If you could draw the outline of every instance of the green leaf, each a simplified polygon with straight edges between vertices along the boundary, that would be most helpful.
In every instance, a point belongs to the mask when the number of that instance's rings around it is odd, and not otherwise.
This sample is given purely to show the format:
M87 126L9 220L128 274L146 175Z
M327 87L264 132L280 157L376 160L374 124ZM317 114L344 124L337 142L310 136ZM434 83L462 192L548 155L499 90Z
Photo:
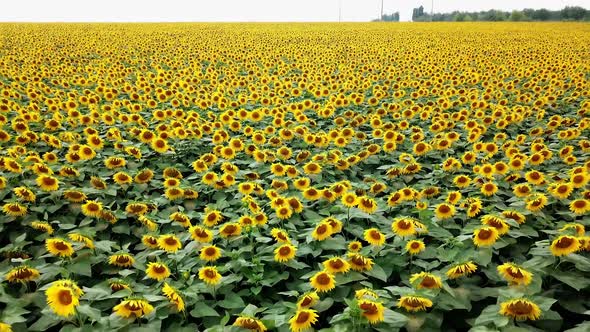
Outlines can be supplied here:
M219 306L220 306L226 309L231 309L242 308L246 305L245 304L241 297L234 293L230 293L226 295L226 296L223 300L219 302Z
M376 278L384 282L387 282L388 276L383 269L378 265L374 265L372 269L368 271L365 272L366 275Z
M100 320L101 316L101 311L98 309L90 307L90 305L86 304L82 304L84 305L80 305L77 307L77 311L82 314L85 315L93 322Z
M579 291L579 290L584 289L590 286L590 280L586 277L585 277L578 273L572 272L568 272L556 271L551 275L558 280Z
M216 317L220 316L214 309L202 302L196 302L194 306L194 309L190 311L190 315L193 317L197 318L206 317Z

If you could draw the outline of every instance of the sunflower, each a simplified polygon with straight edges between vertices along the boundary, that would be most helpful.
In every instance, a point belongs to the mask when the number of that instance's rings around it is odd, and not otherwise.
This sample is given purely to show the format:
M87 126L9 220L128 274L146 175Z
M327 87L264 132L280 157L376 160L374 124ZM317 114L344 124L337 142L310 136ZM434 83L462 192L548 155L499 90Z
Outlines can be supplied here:
M343 273L347 273L350 269L350 264L346 261L339 257L334 257L327 260L326 260L322 263L326 271L327 271L332 274Z
M165 279L170 276L171 273L168 267L163 263L153 262L151 262L147 264L146 270L146 274L149 278L154 279L158 281L161 281Z
M425 250L425 245L423 241L419 240L410 240L412 241L408 241L405 247L406 251L411 255L415 255Z
M469 186L471 182L471 178L465 175L458 175L453 179L453 183L459 188L465 188Z
M125 289L130 290L131 290L131 288L128 283L118 279L114 280L109 281L109 286L113 292L117 292Z
M348 262L353 270L361 272L371 270L373 265L374 264L372 259L364 256L358 253L357 253L351 252L353 253L348 253Z
M312 238L313 238L318 241L322 241L328 238L329 237L333 234L332 227L330 223L325 221L321 221L315 228L312 233Z
M76 190L65 190L63 194L64 198L65 198L70 202L75 203L79 203L84 201L88 198L87 197L83 192Z
M576 214L580 215L585 214L590 211L590 200L586 199L577 199L572 201L569 205L569 207L570 211Z
M515 185L513 188L513 192L516 197L525 197L529 196L532 192L532 191L531 187L527 184L518 184L520 185Z
M299 309L295 314L289 321L291 331L295 332L299 332L310 328L314 324L318 321L318 315L316 310L310 309Z
M278 218L282 220L288 219L292 216L293 210L289 207L287 206L284 206L277 208L275 211Z
M74 250L70 242L60 238L48 238L45 242L46 249L50 253L55 256L62 257L70 257L74 254Z
M341 201L343 205L349 208L352 207L357 206L358 202L358 198L356 194L349 192L350 193L346 193L342 196Z
M54 229L53 228L49 223L45 222L37 221L33 221L30 226L39 231L44 232L50 235L54 233Z
M177 312L181 312L185 310L185 303L184 301L177 290L169 285L168 283L164 282L164 284L162 290L163 293L168 299L173 306L176 311Z
M393 232L397 235L403 237L411 236L417 233L417 231L415 227L415 225L411 219L400 217L402 218L398 218L392 222L392 226L391 227Z
M583 237L586 231L585 228L585 226L579 223L569 223L565 225L560 229L559 228L559 232L565 232L571 229L573 230L578 237Z
M368 320L370 324L376 324L384 320L384 307L381 303L365 299L358 300L358 306L362 312L361 311L362 316Z
M219 233L221 237L226 238L234 236L238 236L242 233L242 228L240 224L238 223L227 223L222 226L221 227Z
M353 241L348 244L348 250L353 253L360 251L362 248L362 243L359 241Z
M377 210L378 206L375 200L369 197L363 196L365 197L359 197L357 203L357 208L368 214L372 214L373 213Z
M498 230L494 227L483 227L474 231L473 236L473 242L476 246L481 247L487 247L491 246L496 242L499 237Z
M335 276L327 271L320 271L313 275L310 279L310 283L313 288L318 292L326 292L335 288Z
M441 278L431 273L425 272L420 272L412 275L409 280L411 284L415 285L416 289L439 289L442 287L442 283Z
M110 256L109 259L109 264L120 267L130 267L134 264L135 260L131 255L124 253L122 254L115 254Z
M82 213L86 216L90 217L94 217L98 218L101 217L102 212L103 208L102 203L97 201L91 200L87 200L86 203L81 206Z
M399 299L397 304L398 308L405 308L407 311L412 312L424 311L433 306L432 301L427 298L416 296L408 295L410 296L403 296Z
M271 235L275 240L276 241L280 243L290 243L289 236L288 238L288 234L285 230L277 228L273 228L271 231Z
M216 225L223 220L223 216L220 211L216 210L209 210L208 212L207 210L203 219L203 223L208 227L212 227Z
M441 203L435 206L435 214L438 219L443 220L448 219L454 216L455 214L455 207L452 205L445 203Z
M531 197L526 200L526 209L530 211L535 212L542 210L546 205L548 202L548 200L546 196L542 194L539 193Z
M492 215L487 214L481 217L482 224L486 225L491 226L497 230L498 235L503 235L509 232L510 228L510 227L502 218Z
M208 245L210 246L206 246L201 249L199 257L203 260L209 262L213 262L220 258L221 256L221 249L220 249L214 245Z
M144 184L149 182L153 179L154 175L153 171L149 169L144 169L137 173L134 178L134 181L139 184Z
M59 181L55 177L48 175L41 175L36 178L36 182L40 189L44 191L54 191L58 190L59 186Z
M189 234L190 232L191 236L195 241L203 243L208 243L212 242L213 238L213 233L209 230L200 226L196 225L195 226L191 226L189 229Z
M88 249L93 249L95 248L94 243L91 238L88 237L78 233L71 233L67 235L69 239L74 242L83 243L85 247L90 248Z
M14 194L17 196L21 199L28 202L34 202L36 199L36 195L29 189L23 186L19 187L17 187L13 189Z
M515 221L519 224L524 224L522 223L526 222L526 216L521 213L518 212L513 210L504 210L502 213L502 215L506 218L511 219Z
M8 216L15 217L25 216L27 213L27 207L18 203L14 202L12 203L5 203L2 208L3 212Z
M6 274L5 279L10 283L14 283L18 282L21 283L25 283L36 279L41 275L37 269L29 267L25 265L22 265L17 267L13 268Z
M218 269L214 266L207 266L199 269L199 279L210 285L217 285L220 281L222 277L217 270Z
M6 323L0 322L0 332L13 332L11 325Z
M158 244L160 248L161 249L167 251L165 252L173 253L181 249L182 245L182 244L178 238L174 235L170 234L165 234L167 235L161 235L158 239Z
M114 313L119 316L126 318L139 318L149 314L154 310L153 306L143 299L128 299L124 300L113 308Z
M512 263L505 263L498 266L497 269L498 272L504 279L512 284L519 285L528 285L531 283L533 274L518 266Z
M458 191L452 191L448 193L446 200L447 203L452 205L456 205L462 197L462 194Z
M466 262L453 265L446 273L449 279L455 279L463 276L467 276L471 274L477 270L477 267L473 262L470 261Z
M574 189L573 185L570 183L560 183L562 184L557 184L550 188L550 193L555 197L559 199L565 199L569 197L573 191Z
M364 240L375 246L380 246L384 244L386 240L384 234L380 232L377 228L371 228L364 231Z
M261 332L263 332L267 330L266 326L259 320L253 317L242 315L240 315L232 325L238 327L252 331Z
M47 299L47 303L55 314L64 317L68 317L74 314L77 306L79 305L79 297L76 293L72 288L62 284L58 283L53 283L45 292Z
M274 260L278 262L284 263L287 262L295 257L297 248L296 247L292 245L287 243L282 245L278 247L274 250Z
M563 235L554 240L553 240L550 246L550 249L553 256L563 256L568 255L577 251L580 249L581 245L579 241L576 237L565 235Z
M498 190L498 188L496 184L492 182L485 182L481 187L481 193L486 196L491 196L495 194Z
M306 294L302 295L297 303L297 306L298 310L304 309L308 309L315 305L319 300L319 296L318 296L317 292L313 291L312 292L304 293Z
M172 201L181 199L185 197L185 193L183 189L176 187L170 187L172 188L167 188L165 191L165 196L168 200Z
M153 150L159 153L164 153L169 150L169 147L168 143L165 139L159 138L157 138L153 140L150 145Z
M517 320L537 320L541 315L541 311L538 305L531 301L523 298L516 299L511 299L500 304L500 309L499 313L505 316L511 317Z
M371 289L367 288L363 288L355 291L355 298L358 299L369 298L373 299L377 299L380 297Z

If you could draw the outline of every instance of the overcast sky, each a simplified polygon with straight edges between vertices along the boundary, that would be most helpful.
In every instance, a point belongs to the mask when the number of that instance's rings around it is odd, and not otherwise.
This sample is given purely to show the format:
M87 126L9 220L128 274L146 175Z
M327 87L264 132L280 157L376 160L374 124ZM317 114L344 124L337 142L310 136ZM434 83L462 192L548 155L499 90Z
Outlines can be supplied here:
M1 0L0 21L124 21L204 21L208 22L219 21L233 22L240 21L338 21L339 17L338 10L340 1L342 6L341 15L343 21L369 21L379 16L381 0L89 0ZM528 8L537 8L560 9L568 5L576 5L590 9L590 0L496 0L492 1L474 0L434 0L434 12L447 12L458 10L478 11L492 9L510 10ZM384 0L384 13L399 11L403 22L411 19L412 8L424 5L425 11L430 12L431 0Z

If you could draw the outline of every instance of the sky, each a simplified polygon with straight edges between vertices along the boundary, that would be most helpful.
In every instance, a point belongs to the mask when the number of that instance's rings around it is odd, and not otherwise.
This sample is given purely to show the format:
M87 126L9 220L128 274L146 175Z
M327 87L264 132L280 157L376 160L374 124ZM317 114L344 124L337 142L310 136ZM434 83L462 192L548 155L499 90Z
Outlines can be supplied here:
M18 21L33 22L159 22L193 21L198 22L288 22L295 21L316 22L339 21L339 3L342 21L369 21L380 16L381 0L9 0L4 0L1 6L0 22ZM508 10L528 8L537 8L560 9L566 6L580 6L590 9L590 0L496 0L492 1L474 0L434 0L434 12L450 12L456 10L478 11L492 9ZM400 12L401 21L407 21L411 19L412 8L424 5L426 13L431 11L431 0L383 0L385 13Z

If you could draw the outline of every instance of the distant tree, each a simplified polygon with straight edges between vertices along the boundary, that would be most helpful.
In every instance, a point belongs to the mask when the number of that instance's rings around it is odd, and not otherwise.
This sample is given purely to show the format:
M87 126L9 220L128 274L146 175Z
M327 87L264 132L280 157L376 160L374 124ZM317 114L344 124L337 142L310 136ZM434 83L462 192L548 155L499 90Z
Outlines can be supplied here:
M566 6L565 8L561 10L561 18L564 20L573 20L578 21L584 19L584 18L587 14L587 10L581 7L575 6Z
M510 21L525 21L526 19L526 17L522 11L514 10L513 10L509 18Z
M579 21L583 20L590 21L590 10L575 6L568 6L561 10L552 11L545 9L524 9L521 11L515 10L511 12L496 10L492 10L477 12L470 12L454 11L450 13L436 13L432 15L424 13L424 7L421 6L417 8L413 8L412 17L412 21L418 22L431 21L508 21L558 21L562 20L573 21Z
M390 22L399 22L400 17L399 12L394 12L396 13L388 14L384 14L381 19L381 21Z

